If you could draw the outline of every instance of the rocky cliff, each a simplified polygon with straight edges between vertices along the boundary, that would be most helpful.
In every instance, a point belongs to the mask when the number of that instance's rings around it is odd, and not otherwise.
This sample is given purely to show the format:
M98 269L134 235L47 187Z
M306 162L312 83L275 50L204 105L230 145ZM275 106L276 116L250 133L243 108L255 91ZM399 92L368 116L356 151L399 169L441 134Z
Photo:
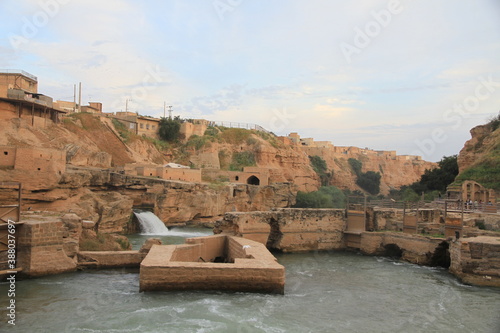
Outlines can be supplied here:
M498 166L500 165L500 116L497 116L487 124L474 127L471 131L471 139L467 141L458 156L459 174L456 181L467 180L473 180L478 182L487 188L491 188L496 190L500 190L500 170Z
M331 185L353 190L360 189L355 183L355 175L348 165L348 158L357 158L363 162L363 171L373 170L382 173L381 189L384 193L417 180L426 168L434 167L432 163L418 160L407 160L394 156L372 154L356 148L339 154L333 147L315 148L291 144L286 140L264 132L236 129L212 129L212 135L194 136L182 143L171 145L161 144L156 140L117 130L112 120L106 117L89 114L75 114L65 118L61 124L47 123L45 127L35 127L23 119L2 120L0 128L0 147L34 147L33 153L38 155L37 149L56 149L63 152L66 159L58 170L45 170L30 162L32 170L8 166L7 160L0 165L0 181L19 181L23 183L24 210L30 207L37 210L73 211L86 220L93 220L101 232L122 232L129 227L131 208L145 204L153 208L156 214L168 224L184 223L190 220L214 220L226 212L264 210L279 207L288 207L294 203L294 195L298 190L311 191L318 189L320 185L319 177L311 166L309 156L317 155L323 158L334 175ZM115 173L113 167L120 167L130 163L156 165L174 161L191 165L195 167L234 170L247 166L261 167L269 173L270 186L255 186L208 181L198 184L131 176ZM0 190L0 198L5 202L14 201L17 194ZM50 163L50 158L45 158L44 163Z

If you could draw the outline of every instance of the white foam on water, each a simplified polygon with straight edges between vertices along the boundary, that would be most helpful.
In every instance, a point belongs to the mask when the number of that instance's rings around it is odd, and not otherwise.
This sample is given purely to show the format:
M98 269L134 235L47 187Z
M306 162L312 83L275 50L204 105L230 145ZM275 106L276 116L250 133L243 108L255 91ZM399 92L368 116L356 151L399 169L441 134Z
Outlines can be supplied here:
M135 214L139 222L141 230L141 234L146 235L171 235L168 229L165 225L154 213L147 211L134 211L134 215Z

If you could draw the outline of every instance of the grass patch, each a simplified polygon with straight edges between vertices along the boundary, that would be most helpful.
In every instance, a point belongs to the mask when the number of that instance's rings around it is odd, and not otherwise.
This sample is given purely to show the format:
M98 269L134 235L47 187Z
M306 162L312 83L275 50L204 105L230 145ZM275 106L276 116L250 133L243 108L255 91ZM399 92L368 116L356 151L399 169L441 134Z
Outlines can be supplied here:
M108 234L101 233L93 234L86 232L84 232L80 241L79 247L81 251L117 251L126 250L130 249L130 243L126 237L119 236L115 236Z
M208 136L204 136L192 135L187 142L186 145L187 148L193 148L197 151L200 150L205 147L208 148L211 146L211 143L214 139L214 137Z
M243 171L243 168L249 166L254 166L256 165L255 154L254 152L246 151L242 152L236 152L232 154L232 160L230 165L229 166L229 170L234 171Z
M234 128L222 128L223 130L220 136L223 141L229 144L241 144L245 142L250 137L251 133L251 131L246 129Z

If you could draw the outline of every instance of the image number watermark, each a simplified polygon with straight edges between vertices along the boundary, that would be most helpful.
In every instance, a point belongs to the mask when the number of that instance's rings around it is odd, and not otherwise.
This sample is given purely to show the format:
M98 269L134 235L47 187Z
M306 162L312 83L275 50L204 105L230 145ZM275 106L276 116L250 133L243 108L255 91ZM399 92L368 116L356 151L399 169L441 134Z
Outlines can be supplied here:
M16 265L16 226L13 220L8 219L7 222L7 263L8 267L7 274L9 274L6 280L8 284L7 294L8 304L6 308L7 310L7 323L10 325L16 325L16 270L15 272Z

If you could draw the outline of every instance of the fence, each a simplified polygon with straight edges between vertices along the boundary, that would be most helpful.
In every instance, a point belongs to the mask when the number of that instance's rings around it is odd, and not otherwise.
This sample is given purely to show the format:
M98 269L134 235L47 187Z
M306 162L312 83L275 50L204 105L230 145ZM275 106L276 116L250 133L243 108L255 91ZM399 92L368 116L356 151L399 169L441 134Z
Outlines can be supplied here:
M218 126L232 128L240 128L259 131L271 134L272 133L259 125L250 123L231 122L225 121L209 121L208 124L210 126Z

